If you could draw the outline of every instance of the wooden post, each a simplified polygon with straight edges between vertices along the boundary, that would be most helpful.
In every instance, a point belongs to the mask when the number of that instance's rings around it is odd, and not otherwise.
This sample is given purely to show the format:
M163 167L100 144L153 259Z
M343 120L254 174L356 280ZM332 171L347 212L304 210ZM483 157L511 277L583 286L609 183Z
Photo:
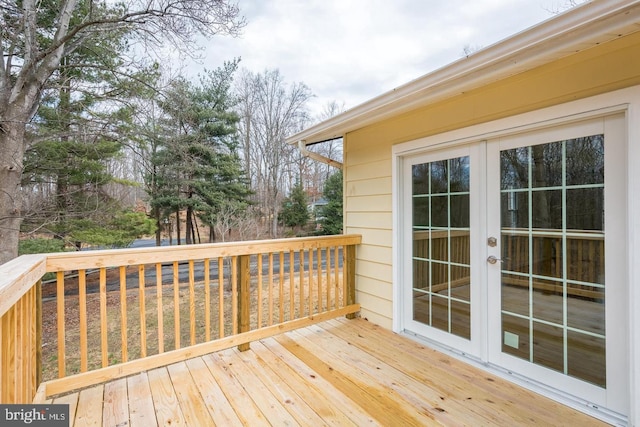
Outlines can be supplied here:
M239 333L248 332L250 329L250 255L243 255L239 257L239 278L238 301L238 317ZM250 343L245 343L238 346L238 351L246 351L250 349Z
M355 304L355 275L356 249L355 245L349 245L344 247L345 252L344 267L344 279L346 282L346 286L345 305L347 306ZM351 319L356 318L356 313L346 314L346 318Z

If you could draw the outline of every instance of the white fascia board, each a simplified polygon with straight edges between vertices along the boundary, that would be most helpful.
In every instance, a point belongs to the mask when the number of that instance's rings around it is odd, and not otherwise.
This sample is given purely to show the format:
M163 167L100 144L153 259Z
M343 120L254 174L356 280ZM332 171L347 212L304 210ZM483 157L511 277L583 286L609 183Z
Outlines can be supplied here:
M339 138L350 132L375 122L419 108L534 68L572 54L640 30L640 0L593 0L536 25L513 36L390 91L287 138L286 143L297 144L301 141L308 144Z

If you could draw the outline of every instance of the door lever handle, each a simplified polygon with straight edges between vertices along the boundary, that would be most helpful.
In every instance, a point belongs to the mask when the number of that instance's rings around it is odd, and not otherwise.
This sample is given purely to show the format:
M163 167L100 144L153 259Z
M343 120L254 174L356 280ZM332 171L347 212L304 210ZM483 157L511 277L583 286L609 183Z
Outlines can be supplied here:
M487 262L491 264L495 264L498 262L504 263L504 260L498 258L492 255L487 258Z

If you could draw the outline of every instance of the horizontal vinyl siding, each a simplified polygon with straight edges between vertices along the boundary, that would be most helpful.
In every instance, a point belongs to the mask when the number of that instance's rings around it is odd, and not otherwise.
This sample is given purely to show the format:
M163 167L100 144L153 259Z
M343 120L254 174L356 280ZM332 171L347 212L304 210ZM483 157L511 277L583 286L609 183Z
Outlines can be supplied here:
M365 308L361 311L362 316L373 322L391 328L392 286L392 206L391 197L392 175L390 159L391 155L390 147L379 146L374 149L365 141L360 143L345 144L345 163L350 165L345 171L345 193L346 197L344 222L346 233L362 234L362 244L357 248L356 281L356 300Z
M370 245L362 246L362 245L358 248L357 255L361 259L367 260L372 262L376 262L382 264L391 264L392 252L392 248L389 246L384 246Z
M392 282L392 267L390 263L385 264L381 263L373 262L367 260L361 259L357 259L356 274L361 277L367 277L372 278L390 283Z
M392 303L391 299L379 297L379 296L370 294L366 292L358 292L358 301L361 305L361 316L366 319L382 326L390 330L392 326L392 321L388 314L392 309ZM363 285L366 285L366 281Z
M391 165L388 158L385 159L363 164L360 164L352 166L349 171L350 175L350 179L354 181L371 179L372 170L376 171L380 177L391 177L392 175Z
M368 212L348 212L344 220L347 227L369 228L382 229L388 229L388 225L391 224L392 219L392 215L390 211L385 212L383 211L375 211L377 215L371 215L372 210Z
M346 203L345 205L347 213L354 212L371 212L362 209L367 206L375 206L378 210L378 212L392 212L392 201L389 194L383 194L381 195L359 196L350 197L346 199Z
M391 176L385 177L365 179L354 181L348 181L346 190L347 197L376 195L383 194L391 194ZM375 206L371 206L367 207L362 207L362 211L366 211L378 208Z
M391 248L392 242L392 229L385 230L373 229L369 229L358 227L346 227L348 234L359 234L363 236L363 240L362 245L373 245Z

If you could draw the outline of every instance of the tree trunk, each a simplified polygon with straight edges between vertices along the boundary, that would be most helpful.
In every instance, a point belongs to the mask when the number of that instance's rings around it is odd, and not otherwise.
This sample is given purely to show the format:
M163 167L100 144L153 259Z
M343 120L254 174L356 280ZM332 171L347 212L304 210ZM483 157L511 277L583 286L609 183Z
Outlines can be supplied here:
M18 256L19 233L22 220L21 212L22 208L21 178L23 169L24 141L25 125L19 118L0 122L0 243L0 265Z
M70 89L71 80L68 76L68 71L63 69L61 72L61 86L59 90L59 103L58 107L59 125L62 131L61 141L65 147L69 139L69 133L71 126L70 120L71 112L71 87ZM68 181L67 167L63 167L64 170L57 171L56 192L56 207L59 222L63 224L61 232L62 236L66 237L68 228L65 222L72 204L70 194L71 194ZM70 154L68 151L65 161L65 166L69 166L70 160ZM67 65L67 58L63 58L62 64Z
M161 246L161 235L163 227L163 226L160 215L160 210L158 207L154 207L153 211L153 215L156 221L156 225L157 227L155 235L156 239L156 246Z
M194 227L195 233L197 236L197 243L202 243L202 242L198 225L197 220L197 218L194 214ZM195 241L196 237L194 234L194 239Z
M192 236L193 232L192 225L192 212L191 207L187 207L186 216L186 223L185 242L188 246L189 245L193 243Z
M180 217L180 211L178 208L176 211L176 231L177 235L176 237L177 241L177 245L181 245L181 236Z
M272 230L271 237L274 238L278 238L279 236L278 225L279 217L278 219L279 211L276 206L273 206L272 209L273 214L272 215Z

